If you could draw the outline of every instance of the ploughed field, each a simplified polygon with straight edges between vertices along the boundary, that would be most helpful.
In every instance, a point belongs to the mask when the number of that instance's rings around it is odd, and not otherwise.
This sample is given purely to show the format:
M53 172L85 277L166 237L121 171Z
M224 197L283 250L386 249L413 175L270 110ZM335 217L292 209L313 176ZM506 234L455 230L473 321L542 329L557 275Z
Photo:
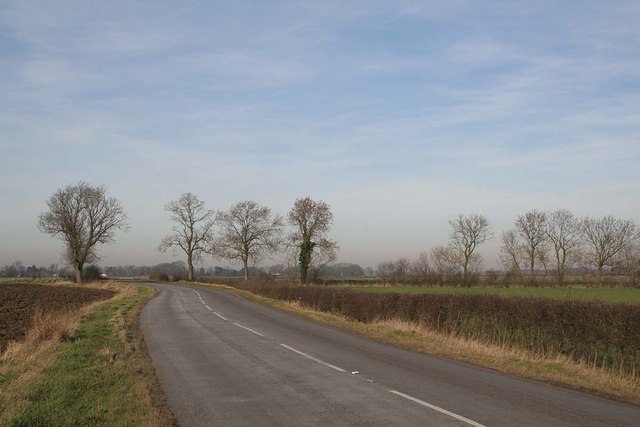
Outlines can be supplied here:
M0 284L0 353L2 353L10 341L23 339L26 332L32 324L34 315L38 308L44 313L62 311L75 310L91 302L110 298L114 293L108 290L74 287L48 286L33 284Z

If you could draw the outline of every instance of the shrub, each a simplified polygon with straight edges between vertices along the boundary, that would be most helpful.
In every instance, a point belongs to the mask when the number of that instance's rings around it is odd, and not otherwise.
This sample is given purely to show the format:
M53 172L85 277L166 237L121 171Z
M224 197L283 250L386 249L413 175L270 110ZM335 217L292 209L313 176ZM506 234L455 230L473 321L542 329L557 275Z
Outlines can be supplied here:
M167 282L169 281L169 277L166 273L158 272L154 272L156 271L149 273L149 280L156 281Z
M92 264L87 266L83 269L83 280L86 282L90 282L99 281L100 279L100 274L101 272L98 266Z

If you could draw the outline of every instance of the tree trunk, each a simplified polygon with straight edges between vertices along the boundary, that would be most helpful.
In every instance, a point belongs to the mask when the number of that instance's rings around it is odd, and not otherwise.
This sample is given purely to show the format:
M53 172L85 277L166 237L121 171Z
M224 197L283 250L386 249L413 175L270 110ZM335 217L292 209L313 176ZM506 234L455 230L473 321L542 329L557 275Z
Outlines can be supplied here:
M311 242L305 242L301 244L301 250L299 258L300 266L300 278L302 285L307 283L309 267L311 262L311 255L313 250L314 244Z
M561 288L563 286L564 276L564 258L561 259L560 254L557 249L556 251L557 267L558 283Z
M249 279L248 262L248 258L244 258L246 259L243 259L244 271L244 280L248 280Z
M189 256L188 259L188 275L187 280L190 281L194 281L194 272L193 261L191 256Z
M77 283L81 284L83 281L83 274L82 276L83 264L81 263L76 263L74 266L74 267L76 282Z
M534 272L535 262L535 258L532 258L530 265L530 284L532 287L535 283Z
M601 286L603 285L603 271L604 263L598 263L598 285Z
M466 258L464 262L463 269L463 276L462 281L463 286L469 286L468 283L467 277L468 273L468 258Z

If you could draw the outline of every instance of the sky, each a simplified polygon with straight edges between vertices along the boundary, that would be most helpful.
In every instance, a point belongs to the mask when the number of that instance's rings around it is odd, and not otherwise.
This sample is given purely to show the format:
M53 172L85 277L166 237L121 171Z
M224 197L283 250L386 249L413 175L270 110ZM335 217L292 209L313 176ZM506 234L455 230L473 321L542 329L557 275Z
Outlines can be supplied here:
M28 265L60 262L63 243L37 231L37 216L46 209L46 201L57 189L82 181L103 186L124 205L132 229L117 235L115 244L100 247L101 265L148 265L182 258L157 252L157 245L172 226L164 206L186 192L193 192L213 210L224 210L240 200L253 200L285 215L298 197L310 196L330 204L335 219L330 235L340 246L338 261L373 266L382 261L415 255L448 242L449 220L460 214L482 214L488 218L497 238L479 248L487 267L496 266L500 232L512 228L516 216L530 210L568 209L578 216L613 216L640 221L640 2L636 1L349 1L70 1L0 1L0 266L19 260ZM220 265L220 261L209 259L203 265Z

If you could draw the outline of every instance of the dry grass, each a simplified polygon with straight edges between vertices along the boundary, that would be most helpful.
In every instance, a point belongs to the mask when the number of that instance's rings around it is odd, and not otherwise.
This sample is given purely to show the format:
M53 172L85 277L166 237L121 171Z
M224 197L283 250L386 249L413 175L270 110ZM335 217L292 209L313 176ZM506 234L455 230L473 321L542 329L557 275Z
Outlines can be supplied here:
M330 313L316 311L301 307L297 302L287 302L265 298L248 292L221 285L202 285L224 290L254 301L287 311L312 320L353 332L371 339L422 353L449 358L496 370L500 372L551 383L635 404L640 406L640 381L626 377L582 363L577 363L564 356L549 357L535 354L524 350L489 344L479 341L439 333L422 326L396 320L382 321L367 323L356 322Z
M177 426L177 421L166 404L166 398L158 380L139 325L139 313L149 298L144 298L137 305L134 310L118 311L114 320L118 334L124 344L124 354L117 362L126 366L126 368L135 373L135 380L134 385L135 393L141 401L141 406L147 410L143 418L147 426L151 427L164 426Z
M28 397L32 387L55 363L60 353L58 346L61 341L73 339L73 334L77 328L83 316L109 301L121 298L124 294L117 292L112 299L95 302L85 306L79 310L67 312L51 312L44 314L39 308L35 311L33 325L27 332L23 340L10 342L0 358L0 387L3 396L0 402L0 406L3 410L0 416L0 424L4 425L8 424L13 415L28 405L29 401ZM47 286L78 286L71 282L55 282ZM103 289L115 290L116 284L107 284ZM11 402L10 406L4 402ZM96 287L94 284L88 287Z
M105 349L111 358L111 365L133 377L133 385L135 397L141 402L138 419L143 421L135 424L152 426L175 425L175 419L164 403L164 397L158 383L138 325L138 314L143 305L153 294L148 288L145 296L139 296L140 289L136 286L108 282L79 285L84 288L106 289L116 292L111 299L91 303L75 311L43 313L39 310L35 313L33 325L27 333L24 340L10 343L0 358L0 425L11 425L16 417L32 405L31 397L35 388L47 382L56 363L67 354L61 343L75 341L74 334L89 314L97 312L103 307L116 306L115 313L111 319L113 333L117 334L124 346L124 351L116 356L111 350ZM58 282L48 286L80 286L69 282ZM123 303L134 299L133 309L127 309Z

